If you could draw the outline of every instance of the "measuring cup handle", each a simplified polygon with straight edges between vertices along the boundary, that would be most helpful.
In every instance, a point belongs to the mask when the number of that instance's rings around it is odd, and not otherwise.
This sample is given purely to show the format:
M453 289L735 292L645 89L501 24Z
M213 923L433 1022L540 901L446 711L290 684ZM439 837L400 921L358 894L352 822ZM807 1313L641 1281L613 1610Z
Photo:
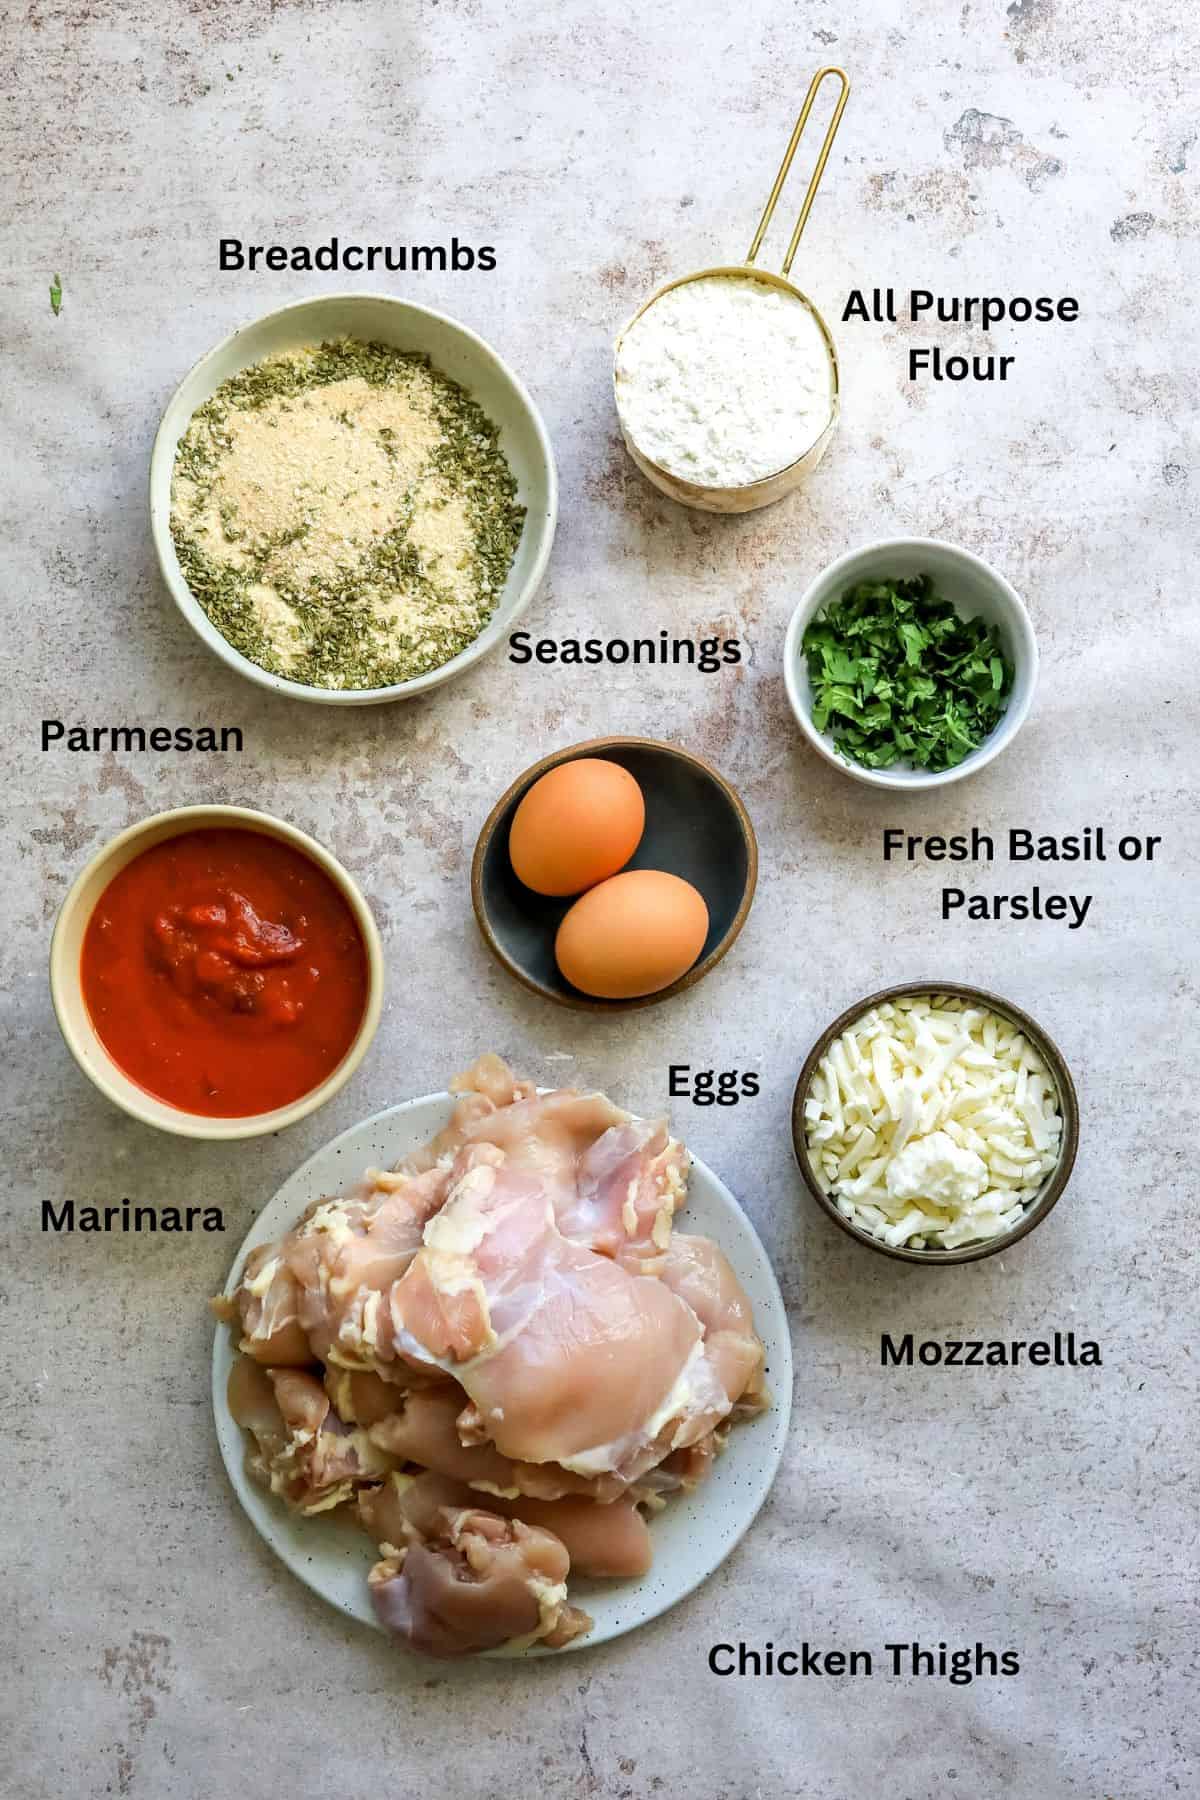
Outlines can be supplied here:
M819 90L826 77L836 77L840 85L840 90L782 267L782 275L788 276L829 156L850 93L850 83L844 71L836 66L826 66L814 75L773 186L745 260L753 265L770 223Z

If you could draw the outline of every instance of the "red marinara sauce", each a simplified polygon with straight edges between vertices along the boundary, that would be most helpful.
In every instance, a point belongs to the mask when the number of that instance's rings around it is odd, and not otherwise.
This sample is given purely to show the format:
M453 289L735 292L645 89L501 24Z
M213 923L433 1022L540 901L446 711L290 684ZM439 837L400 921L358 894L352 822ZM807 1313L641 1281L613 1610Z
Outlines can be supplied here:
M80 970L84 1001L97 1034L121 1071L153 1095L188 1113L240 1118L273 1110L307 1095L335 1069L357 1035L367 1004L368 964L365 945L350 907L335 883L311 858L279 840L250 830L221 828L190 831L160 842L131 861L107 886L86 926Z

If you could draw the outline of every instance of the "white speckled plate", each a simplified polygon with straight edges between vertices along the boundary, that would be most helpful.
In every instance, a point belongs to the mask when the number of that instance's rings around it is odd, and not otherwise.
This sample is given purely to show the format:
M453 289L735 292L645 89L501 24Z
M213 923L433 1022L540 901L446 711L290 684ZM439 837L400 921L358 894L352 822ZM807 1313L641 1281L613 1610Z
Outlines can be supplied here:
M752 1303L757 1327L766 1347L771 1408L730 1432L728 1447L706 1482L692 1495L677 1495L651 1523L656 1555L652 1569L638 1581L571 1581L570 1593L595 1619L593 1630L570 1649L600 1644L648 1622L682 1600L712 1574L739 1542L764 1502L778 1468L789 1423L792 1386L790 1339L781 1293L758 1235L728 1190L703 1162L693 1161L687 1209L678 1219L683 1230L711 1235L730 1258ZM222 1456L237 1496L254 1526L283 1562L311 1589L352 1618L377 1628L365 1576L375 1557L374 1547L354 1525L340 1520L296 1517L247 1477L244 1467L245 1438L227 1410L226 1386L233 1355L231 1334L222 1326L215 1334L212 1377L213 1409ZM439 1094L409 1101L355 1125L312 1156L282 1187L256 1220L235 1258L225 1291L232 1292L249 1249L284 1233L314 1198L343 1191L367 1166L388 1166L426 1141L449 1120L450 1096ZM535 1650L529 1655L562 1654Z

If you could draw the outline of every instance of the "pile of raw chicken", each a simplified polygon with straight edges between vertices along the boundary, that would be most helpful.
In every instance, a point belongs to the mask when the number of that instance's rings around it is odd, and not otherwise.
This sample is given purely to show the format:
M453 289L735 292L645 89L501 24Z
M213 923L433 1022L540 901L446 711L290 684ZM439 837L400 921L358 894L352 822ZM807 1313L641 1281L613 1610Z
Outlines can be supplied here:
M413 1649L436 1656L459 1656L501 1646L559 1648L590 1629L590 1617L567 1599L567 1576L638 1577L652 1562L647 1516L704 1477L734 1421L764 1408L763 1351L746 1297L722 1251L707 1238L673 1232L673 1214L686 1202L687 1154L663 1122L635 1119L600 1094L561 1090L542 1095L489 1054L451 1085L457 1098L448 1127L392 1171L370 1171L350 1196L318 1201L282 1240L253 1250L232 1296L212 1303L239 1338L228 1390L231 1413L249 1435L248 1465L255 1478L303 1515L352 1507L381 1554L367 1579L378 1620Z

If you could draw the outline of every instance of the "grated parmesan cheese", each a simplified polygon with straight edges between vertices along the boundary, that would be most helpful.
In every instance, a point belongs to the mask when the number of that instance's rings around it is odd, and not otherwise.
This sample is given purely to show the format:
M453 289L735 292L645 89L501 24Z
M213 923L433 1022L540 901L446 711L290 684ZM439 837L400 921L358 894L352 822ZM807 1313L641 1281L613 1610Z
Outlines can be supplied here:
M998 1236L1016 1224L1057 1162L1062 1126L1053 1080L1042 1060L1010 1021L954 998L935 996L900 999L871 1010L844 1032L821 1061L803 1106L808 1147L819 1184L847 1219L888 1244L949 1249Z

